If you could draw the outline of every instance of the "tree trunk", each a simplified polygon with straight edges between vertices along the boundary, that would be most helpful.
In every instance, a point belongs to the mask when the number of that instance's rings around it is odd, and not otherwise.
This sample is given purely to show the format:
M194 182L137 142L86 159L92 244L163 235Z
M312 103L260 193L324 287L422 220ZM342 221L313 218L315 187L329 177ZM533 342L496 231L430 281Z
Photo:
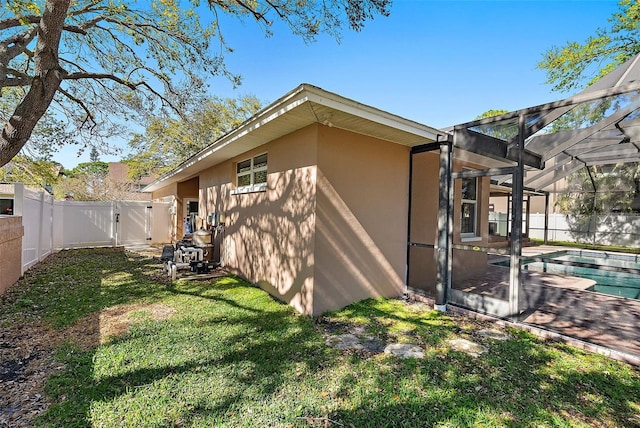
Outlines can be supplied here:
M16 155L29 139L34 128L49 107L66 73L60 66L58 58L58 52L65 19L70 5L70 0L47 0L44 12L39 24L36 48L34 52L34 62L35 70L32 82L27 94L16 108L12 116L3 128L0 138L0 167L6 164Z

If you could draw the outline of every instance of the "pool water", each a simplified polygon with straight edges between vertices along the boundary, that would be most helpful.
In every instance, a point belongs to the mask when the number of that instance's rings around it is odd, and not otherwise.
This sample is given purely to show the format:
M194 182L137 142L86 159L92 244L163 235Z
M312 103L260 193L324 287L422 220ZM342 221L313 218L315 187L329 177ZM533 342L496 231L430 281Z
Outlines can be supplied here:
M523 269L579 277L593 280L597 283L586 290L617 296L636 299L640 300L640 276L631 273L608 271L591 268L572 266L543 262L530 262L523 265Z
M585 263L590 263L598 265L611 266L640 270L640 264L639 260L636 256L620 254L603 253L599 253L591 251L567 251L560 253L552 253L551 256L555 254L560 254L553 259Z
M553 259L542 262L529 259L523 259L523 269L542 272L579 277L593 280L597 283L587 290L617 296L640 300L640 274L634 270L640 271L640 258L632 255L617 254L578 250L571 250L543 255L544 259ZM553 260L582 263L593 265L593 267L575 266L557 263L553 263ZM619 269L619 271L598 269L598 266Z

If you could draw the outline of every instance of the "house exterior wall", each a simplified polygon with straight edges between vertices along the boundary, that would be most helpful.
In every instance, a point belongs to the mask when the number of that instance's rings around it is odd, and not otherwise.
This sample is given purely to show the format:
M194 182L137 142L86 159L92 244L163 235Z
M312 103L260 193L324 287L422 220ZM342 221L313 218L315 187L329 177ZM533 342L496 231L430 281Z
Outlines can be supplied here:
M201 172L197 178L201 219L215 212L225 225L220 245L223 265L233 273L245 278L303 313L317 315L368 297L399 296L404 292L407 273L407 247L410 153L409 147L320 124L312 124ZM411 241L434 245L437 234L437 212L439 188L439 154L435 152L414 155ZM246 193L236 191L236 164L264 153L268 153L267 182L265 191ZM460 181L455 182L456 207L454 226L454 242L482 246L488 245L489 178L480 179L478 207L478 239L470 243L460 240ZM412 264L407 284L427 291L435 289L435 261L433 249L412 247L408 257ZM453 280L460 280L486 270L486 253L455 250L453 260ZM182 182L172 190L164 189L154 193L154 198L174 193L183 197L194 189ZM474 166L455 163L456 170Z
M314 314L343 307L348 304L365 298L381 296L389 297L401 295L404 291L406 260L406 242L410 148L323 125L318 125L318 156L314 291L313 308Z
M414 154L413 161L411 215L411 232L410 241L418 244L436 245L437 237L437 221L439 197L439 151ZM477 209L477 236L471 240L463 239L460 234L461 218L460 214L462 181L454 179L453 243L476 246L488 246L489 177L479 178ZM410 248L408 285L412 288L422 291L428 296L436 297L436 270L435 249L415 246ZM453 249L452 254L452 286L474 276L482 275L486 272L487 254L483 252ZM465 168L476 169L484 169L484 167L454 161L454 171L460 171Z
M437 240L437 225L439 194L439 151L414 154L413 158L411 204L411 230L410 241L421 244L435 245ZM408 286L421 291L430 296L435 296L436 274L435 251L431 248L412 246L409 251L409 267Z
M171 235L172 243L183 238L184 234L184 221L183 217L184 203L185 199L199 199L199 177L194 177L185 181L171 184L153 192L152 197L152 201L161 201L169 197L174 197L174 208L171 215L171 222L173 229ZM201 224L198 220L197 224Z
M18 280L21 274L22 261L21 257L22 253L22 238L24 234L24 229L22 223L22 217L18 216L0 216L0 295L4 294L8 288Z
M314 267L314 248L316 213L317 127L312 125L275 140L228 161L203 171L200 176L200 192L201 214L205 216L214 212L221 214L225 220L224 236L222 240L222 258L226 268L232 272L258 285L269 293L295 307L298 311L309 314L313 313ZM266 191L242 194L232 194L235 187L235 163L266 152L268 156Z

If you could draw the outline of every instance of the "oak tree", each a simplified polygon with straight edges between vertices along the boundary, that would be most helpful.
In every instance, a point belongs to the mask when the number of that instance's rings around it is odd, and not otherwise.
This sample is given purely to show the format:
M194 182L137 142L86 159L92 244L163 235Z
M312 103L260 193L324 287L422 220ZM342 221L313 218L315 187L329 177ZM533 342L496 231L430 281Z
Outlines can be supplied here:
M326 0L322 1L292 0L208 0L205 7L195 0L2 0L0 11L0 90L17 89L20 95L3 122L0 137L0 167L16 155L29 139L38 122L53 105L58 108L55 116L74 126L76 137L90 143L122 132L123 124L137 111L168 108L180 113L181 106L174 101L181 82L203 83L210 75L224 75L237 84L241 79L225 67L225 55L232 50L221 25L223 14L255 22L269 35L276 20L286 23L292 32L311 42L321 32L338 38L345 24L353 30L360 30L366 22L377 14L388 15L391 0Z

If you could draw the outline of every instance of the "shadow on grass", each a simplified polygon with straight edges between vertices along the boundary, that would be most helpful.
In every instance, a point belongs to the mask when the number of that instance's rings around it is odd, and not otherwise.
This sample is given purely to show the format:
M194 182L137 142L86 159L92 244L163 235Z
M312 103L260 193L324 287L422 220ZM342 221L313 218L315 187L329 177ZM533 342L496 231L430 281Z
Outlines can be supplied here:
M61 349L59 357L66 363L67 371L50 379L47 390L55 403L42 420L53 426L89 426L93 424L135 426L154 425L156 420L162 425L183 424L204 416L209 420L223 420L231 408L241 408L268 400L301 372L310 373L326 364L328 351L321 337L315 330L311 319L294 314L291 308L275 302L262 291L236 279L224 279L207 284L180 283L171 287L170 293L188 298L182 311L172 319L159 322L144 322L136 326L127 334L89 352L82 352L72 346ZM107 411L95 413L96 403L105 404ZM246 296L247 304L238 303Z
M368 377L371 387L366 391L360 391L358 407L337 409L329 417L347 426L367 427L470 426L552 426L565 425L640 426L638 413L640 386L638 372L632 368L594 356L598 363L586 369L568 364L564 369L556 367L567 363L564 354L522 336L516 340L490 343L488 353L476 358L450 350L441 355L431 353L423 360L392 361L386 360L382 367L372 367ZM340 382L340 391L351 391L358 378L347 374Z
M67 250L52 255L26 273L22 279L2 298L3 304L14 311L43 318L57 328L62 328L73 324L81 318L111 306L139 301L151 302L161 298L167 294L165 285L157 281L154 276L158 271L158 264L152 259L125 252L121 249L107 248Z
M359 326L380 337L416 341L427 349L423 360L341 354L325 346L324 339L311 318L294 314L292 309L275 301L261 290L237 279L225 278L212 283L178 282L169 287L152 279L154 267L149 259L92 250L96 256L76 255L60 264L63 281L73 281L68 291L47 287L50 279L33 278L41 283L32 293L48 289L47 299L88 299L88 289L102 292L61 324L70 323L93 310L142 299L158 301L168 299L177 311L174 317L162 321L142 320L126 334L85 352L69 343L59 349L58 358L65 363L65 370L49 379L47 390L53 404L40 422L46 425L71 427L98 426L321 426L335 422L347 426L429 426L438 424L456 426L515 426L593 424L639 426L640 373L634 368L558 344L542 344L525 332L510 332L516 338L504 342L485 340L488 352L476 358L451 350L446 339L461 336L475 338L473 329L436 312L408 310L400 300L367 300L322 317L347 329ZM43 314L71 311L74 304L41 302ZM92 274L82 274L75 265L94 270Z

